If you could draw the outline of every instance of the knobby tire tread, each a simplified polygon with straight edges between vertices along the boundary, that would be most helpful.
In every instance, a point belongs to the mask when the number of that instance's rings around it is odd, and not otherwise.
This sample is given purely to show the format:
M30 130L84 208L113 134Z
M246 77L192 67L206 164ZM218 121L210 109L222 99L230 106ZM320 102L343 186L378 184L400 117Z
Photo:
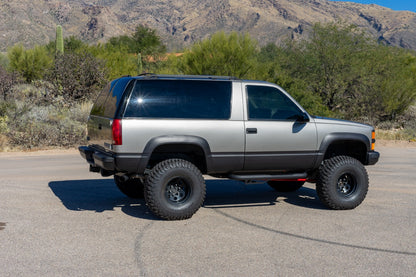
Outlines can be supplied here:
M319 169L319 175L316 190L319 198L324 204L333 209L338 210L352 209L359 205L364 199L368 191L368 181L369 183L368 175L365 169L361 163L357 160L351 157L347 156L336 156L330 159L325 160ZM350 165L351 165L359 168L364 174L366 185L365 191L361 194L355 205L346 206L341 203L335 199L330 189L331 184L331 179L335 171L340 167Z
M202 205L204 201L206 193L205 182L201 173L198 168L191 163L185 160L179 159L169 159L159 163L150 171L146 177L146 184L144 187L146 204L151 211L157 216L164 219L171 220L181 220L190 218ZM182 168L188 170L198 178L200 183L203 184L202 189L202 194L199 198L199 203L196 203L197 209L184 210L179 214L174 215L166 211L160 207L158 196L158 189L160 182L162 182L163 177L167 172L177 168Z

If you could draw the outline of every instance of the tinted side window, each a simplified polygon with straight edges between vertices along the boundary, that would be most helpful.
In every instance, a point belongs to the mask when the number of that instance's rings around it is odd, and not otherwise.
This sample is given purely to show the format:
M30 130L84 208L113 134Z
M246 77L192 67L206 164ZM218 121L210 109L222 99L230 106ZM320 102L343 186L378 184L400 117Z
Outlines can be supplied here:
M286 96L286 95L276 88L272 87L262 86L254 86L250 85L247 86L248 108L248 115L249 119L256 120L295 120L302 116L302 112L293 101Z
M125 112L124 117L131 117L162 118L182 118L205 119L226 119L230 118L231 110L231 82L225 81L216 82L214 81L180 80L145 80L141 81L137 81L132 93L130 100Z
M104 117L105 116L111 118L115 116L116 111L120 104L122 100L124 90L125 90L126 86L131 79L131 78L126 77L124 78L120 78L116 84L115 85L108 97L104 107L105 113Z
M91 111L91 115L102 116L104 116L104 112L105 108L104 108L106 100L107 100L109 93L112 89L118 80L114 80L106 85L106 86L100 93L98 97L94 103L93 107Z
M91 114L94 115L102 116L106 117L113 118L117 109L120 105L124 90L127 84L132 78L121 78L116 80L115 80L108 84L102 91L94 104Z

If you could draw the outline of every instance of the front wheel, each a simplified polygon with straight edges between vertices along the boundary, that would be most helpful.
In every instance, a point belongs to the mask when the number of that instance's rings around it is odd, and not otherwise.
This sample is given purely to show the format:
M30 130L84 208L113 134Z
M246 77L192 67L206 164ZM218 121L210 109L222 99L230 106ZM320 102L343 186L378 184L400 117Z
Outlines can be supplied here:
M190 218L201 206L205 198L206 189L205 182L201 173L197 167L188 161L180 159L169 159L159 163L151 170L146 179L145 186L145 197L146 203L150 210L156 215L164 219L171 220L178 220Z
M360 205L366 196L369 187L368 180L368 175L363 165L357 160L348 156L337 156L324 161L319 170L319 177L316 186L317 193L321 201L327 206L333 209L340 210L352 209Z

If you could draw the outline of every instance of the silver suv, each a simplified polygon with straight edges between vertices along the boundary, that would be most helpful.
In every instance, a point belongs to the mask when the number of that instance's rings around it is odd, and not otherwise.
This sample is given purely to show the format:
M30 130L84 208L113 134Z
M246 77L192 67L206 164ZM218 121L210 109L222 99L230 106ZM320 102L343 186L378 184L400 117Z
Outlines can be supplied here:
M379 153L374 151L375 135L373 127L347 121L311 116L287 93L277 85L266 82L242 80L229 77L207 76L178 76L149 75L133 77L123 77L110 82L99 96L92 109L88 124L88 138L91 145L79 147L80 153L90 165L90 171L99 172L104 176L114 175L115 183L122 192L131 198L144 197L147 205L154 214L165 219L173 220L190 218L203 204L206 190L203 174L249 182L262 180L278 191L285 192L298 190L305 182L315 182L318 196L325 205L333 209L353 209L363 201L368 191L368 176L364 165L373 165L379 160Z

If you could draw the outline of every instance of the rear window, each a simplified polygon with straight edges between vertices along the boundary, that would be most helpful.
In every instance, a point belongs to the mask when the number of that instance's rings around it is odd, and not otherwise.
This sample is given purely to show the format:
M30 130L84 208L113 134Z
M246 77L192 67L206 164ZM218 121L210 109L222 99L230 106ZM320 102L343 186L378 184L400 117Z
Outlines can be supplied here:
M144 80L137 81L133 89L130 100L124 115L126 117L164 118L209 119L229 119L231 112L231 82L227 81L209 81L187 80Z
M121 102L125 88L127 84L132 78L121 78L113 81L108 84L102 91L95 102L91 112L91 115L101 116L110 118L114 118L116 112Z

